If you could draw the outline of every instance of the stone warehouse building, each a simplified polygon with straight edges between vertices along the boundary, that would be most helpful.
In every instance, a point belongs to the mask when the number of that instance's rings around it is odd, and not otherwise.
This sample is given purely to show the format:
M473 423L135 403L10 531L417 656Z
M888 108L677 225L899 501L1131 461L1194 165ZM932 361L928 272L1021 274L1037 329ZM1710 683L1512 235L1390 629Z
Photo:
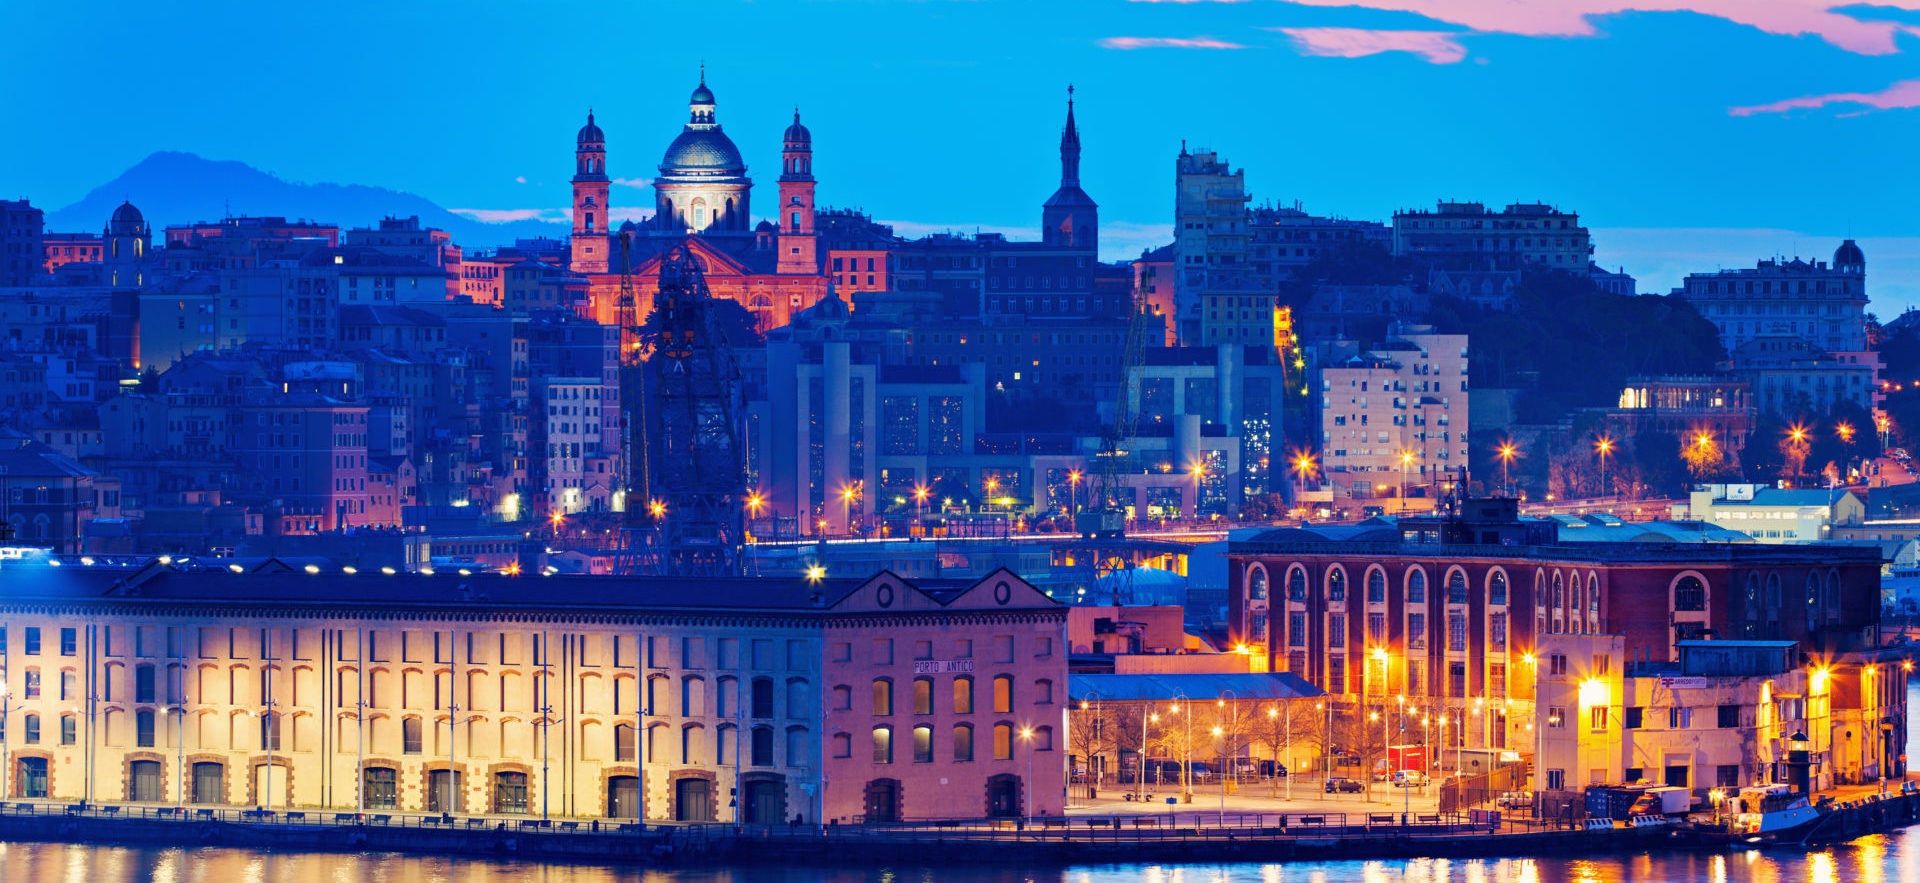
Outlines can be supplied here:
M6 560L0 611L0 658L5 684L5 793L12 798L760 823L1021 814L1026 808L1030 762L1035 805L1057 811L1064 793L1062 727L1066 676L1065 609L1004 570L976 582L913 584L885 572L866 580L603 578L323 573L271 563L233 570L154 561L138 567L88 566L76 558L62 566Z
M1872 649L1877 639L1880 555L1876 549L1678 541L1683 523L1669 536L1635 525L1561 532L1554 522L1520 520L1513 500L1473 500L1432 518L1374 519L1357 525L1280 529L1231 544L1229 623L1232 640L1263 652L1272 670L1294 672L1362 715L1416 708L1437 712L1458 727L1448 738L1474 746L1531 750L1539 686L1563 675L1543 647L1562 635L1620 635L1626 661L1638 664L1678 662L1681 642L1711 638L1789 642L1809 665L1840 666Z

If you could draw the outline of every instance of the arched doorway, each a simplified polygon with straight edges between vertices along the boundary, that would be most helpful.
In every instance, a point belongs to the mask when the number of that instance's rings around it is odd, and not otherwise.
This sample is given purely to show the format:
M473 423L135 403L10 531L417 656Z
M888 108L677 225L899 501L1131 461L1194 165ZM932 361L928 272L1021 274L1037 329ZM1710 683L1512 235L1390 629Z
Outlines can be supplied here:
M526 814L528 810L528 777L526 773L514 771L500 771L494 775L493 812L500 814Z
M702 778L681 778L675 784L674 817L676 821L714 821L712 783Z
M432 812L466 812L461 790L463 776L457 771L446 769L430 770L428 774L427 809Z
M160 762L148 760L131 761L129 766L128 787L128 800L139 802L158 802L163 800L162 787L162 768Z
M224 764L204 761L192 764L192 802L199 804L225 804Z
M1016 817L1022 815L1021 802L1021 785L1019 777L1009 774L999 774L989 778L987 784L987 816L995 818Z
M398 778L397 771L390 767L376 767L366 767L364 774L364 807L368 809L398 809Z
M48 762L45 758L31 757L23 757L18 760L18 775L17 796L29 798L44 798L48 796Z
M746 782L746 810L741 817L748 823L762 825L776 825L785 822L785 787L778 781L761 779Z
M868 782L865 794L865 820L870 823L880 823L897 822L901 819L900 796L900 786L897 780L889 779L879 779Z
M639 778L634 776L613 776L608 779L606 817L617 819L637 819L641 817L641 791Z

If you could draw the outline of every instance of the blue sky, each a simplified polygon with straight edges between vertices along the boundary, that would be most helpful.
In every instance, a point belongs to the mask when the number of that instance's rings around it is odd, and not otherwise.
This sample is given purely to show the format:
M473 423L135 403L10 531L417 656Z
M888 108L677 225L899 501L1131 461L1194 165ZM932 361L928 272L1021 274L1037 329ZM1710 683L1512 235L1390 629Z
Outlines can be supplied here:
M1182 141L1216 149L1245 170L1256 201L1299 202L1313 212L1377 219L1442 198L1551 202L1580 212L1595 234L1598 258L1663 291L1686 273L1785 253L1826 258L1844 235L1862 240L1876 309L1886 319L1920 298L1920 241L1910 227L1920 195L1909 162L1920 124L1920 0L1849 6L1815 0L1255 0L1243 2L774 0L566 3L104 4L83 14L48 3L5 3L0 22L12 36L0 117L20 124L0 144L0 195L58 208L157 149L244 161L288 179L370 184L416 192L450 208L489 212L554 212L566 205L573 133L591 104L609 138L609 172L643 186L615 188L615 206L650 204L644 182L685 117L685 98L705 60L724 124L769 192L782 129L796 103L814 134L822 203L862 208L908 232L944 228L1031 231L1058 177L1056 144L1066 83L1079 86L1085 187L1100 203L1109 259L1167 239L1174 159Z

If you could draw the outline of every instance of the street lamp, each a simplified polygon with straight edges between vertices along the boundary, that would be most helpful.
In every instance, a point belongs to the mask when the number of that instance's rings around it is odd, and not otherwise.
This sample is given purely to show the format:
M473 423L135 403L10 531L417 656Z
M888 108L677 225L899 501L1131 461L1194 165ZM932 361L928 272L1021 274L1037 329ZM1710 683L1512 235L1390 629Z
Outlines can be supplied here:
M1076 469L1069 472L1070 488L1070 498L1069 509L1071 513L1077 515L1079 506L1078 501L1078 493L1077 488L1082 476L1080 471Z
M851 534L856 528L856 515L855 508L860 496L859 487L856 482L843 488L842 496L846 505L848 530Z
M922 485L915 485L914 494L916 506L916 527L924 534L924 505L930 492L929 487Z
M1224 777L1227 760L1224 755L1224 748L1219 750L1222 758L1222 784L1220 794L1220 822L1224 827L1224 799L1226 794L1225 781ZM1224 745L1223 734L1223 728L1216 725L1211 730L1217 741L1217 746Z
M999 484L996 478L988 478L986 484L987 492L986 509L988 513L992 513L993 498Z
M1502 465L1502 486L1509 495L1512 494L1509 473L1510 464L1517 452L1517 448L1509 441L1502 443L1498 450L1498 455Z
M1614 446L1613 440L1607 436L1601 436L1595 443L1595 447L1600 463L1601 480L1600 485L1601 496L1605 496L1609 493L1606 477L1607 460Z
M750 494L748 498L747 503L751 515L757 519L765 503L765 498L757 491Z
M1193 517L1196 522L1200 521L1201 514L1200 507L1202 483L1208 473L1205 464L1195 464L1190 471L1194 481Z
M1031 826L1033 814L1032 810L1033 776L1032 772L1034 748L1032 742L1033 729L1029 726L1022 729L1021 735L1027 749L1027 799L1023 801L1027 825Z
M1159 715L1151 710L1149 705L1143 709L1142 736L1138 760L1139 764L1136 783L1136 801L1145 801L1144 788L1148 765L1149 743L1149 723L1158 721Z
M1182 803L1192 803L1191 738L1191 729L1193 713L1190 707L1185 715L1186 725L1186 738L1183 745L1182 780ZM1169 711L1173 714L1180 714L1180 702L1186 700L1183 692L1175 692L1175 701Z

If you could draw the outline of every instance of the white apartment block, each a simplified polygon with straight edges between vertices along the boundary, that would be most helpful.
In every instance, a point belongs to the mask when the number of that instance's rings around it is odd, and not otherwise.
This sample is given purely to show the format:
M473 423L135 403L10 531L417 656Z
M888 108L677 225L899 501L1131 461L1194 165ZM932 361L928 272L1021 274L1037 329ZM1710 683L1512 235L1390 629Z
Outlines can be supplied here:
M1321 370L1322 475L1339 498L1363 499L1403 495L1405 488L1428 484L1439 474L1466 466L1469 455L1467 431L1469 408L1468 336L1435 334L1429 326L1402 326L1385 344Z

